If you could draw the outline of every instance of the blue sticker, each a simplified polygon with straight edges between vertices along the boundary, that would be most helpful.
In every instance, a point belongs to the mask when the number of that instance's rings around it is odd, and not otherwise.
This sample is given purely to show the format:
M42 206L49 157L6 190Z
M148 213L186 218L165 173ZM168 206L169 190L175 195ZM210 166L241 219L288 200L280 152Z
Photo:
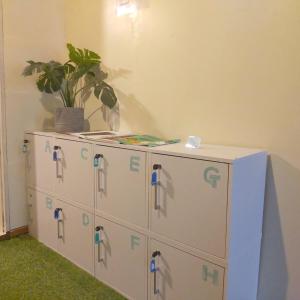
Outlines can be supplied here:
M95 169L97 167L99 167L101 160L102 157L103 159L103 155L99 154L96 154L94 158L94 165Z
M152 273L156 272L156 267L155 260L156 259L152 258L150 264L150 272Z
M57 161L58 158L57 151L54 150L53 153L53 161Z
M100 234L98 230L95 234L95 244L99 244L101 240L100 239Z
M94 167L98 167L99 165L99 158L96 158L95 156L94 161Z
M151 185L156 185L157 184L157 180L158 176L157 175L157 171L153 171L152 173L151 180Z
M130 159L130 170L135 172L139 172L140 164L140 157L138 156L132 156Z
M219 174L219 170L217 168L213 167L209 167L205 169L204 174L204 178L207 183L211 185L212 188L216 188L217 186L218 181L221 179L221 176L217 174Z
M59 214L61 209L57 208L54 210L54 217L57 221L59 218Z

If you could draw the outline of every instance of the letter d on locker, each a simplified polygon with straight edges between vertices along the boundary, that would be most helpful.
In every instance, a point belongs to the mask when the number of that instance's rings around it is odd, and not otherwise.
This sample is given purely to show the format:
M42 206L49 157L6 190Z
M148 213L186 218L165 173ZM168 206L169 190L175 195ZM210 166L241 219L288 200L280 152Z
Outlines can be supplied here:
M87 214L83 213L82 216L82 222L83 226L88 226L90 222L89 221L89 216Z

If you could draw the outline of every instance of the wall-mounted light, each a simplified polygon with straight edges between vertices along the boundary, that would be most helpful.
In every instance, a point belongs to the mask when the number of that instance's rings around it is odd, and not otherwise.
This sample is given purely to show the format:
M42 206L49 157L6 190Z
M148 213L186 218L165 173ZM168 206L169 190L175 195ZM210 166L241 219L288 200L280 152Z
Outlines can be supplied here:
M123 15L135 16L137 13L137 5L135 1L131 0L117 0L117 6L116 10L117 16L125 16Z

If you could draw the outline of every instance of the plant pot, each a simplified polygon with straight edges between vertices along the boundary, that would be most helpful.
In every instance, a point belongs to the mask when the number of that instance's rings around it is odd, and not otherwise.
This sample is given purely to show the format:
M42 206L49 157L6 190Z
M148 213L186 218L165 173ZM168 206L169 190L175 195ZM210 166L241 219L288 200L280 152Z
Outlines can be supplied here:
M61 108L57 108L56 110L55 119L55 131L59 133L72 132L79 132L83 131L84 127L84 109L82 108L65 107Z

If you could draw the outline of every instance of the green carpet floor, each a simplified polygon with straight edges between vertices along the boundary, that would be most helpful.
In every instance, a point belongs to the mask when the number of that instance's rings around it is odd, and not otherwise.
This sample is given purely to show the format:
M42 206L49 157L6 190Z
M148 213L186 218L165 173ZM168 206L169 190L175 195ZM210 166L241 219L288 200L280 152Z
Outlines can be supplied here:
M71 299L86 300L90 299L101 300L124 300L125 298L121 296L111 289L98 281L84 271L74 265L70 262L27 235L25 235L5 241L0 241L0 299L3 300L33 300L37 299L42 300Z

